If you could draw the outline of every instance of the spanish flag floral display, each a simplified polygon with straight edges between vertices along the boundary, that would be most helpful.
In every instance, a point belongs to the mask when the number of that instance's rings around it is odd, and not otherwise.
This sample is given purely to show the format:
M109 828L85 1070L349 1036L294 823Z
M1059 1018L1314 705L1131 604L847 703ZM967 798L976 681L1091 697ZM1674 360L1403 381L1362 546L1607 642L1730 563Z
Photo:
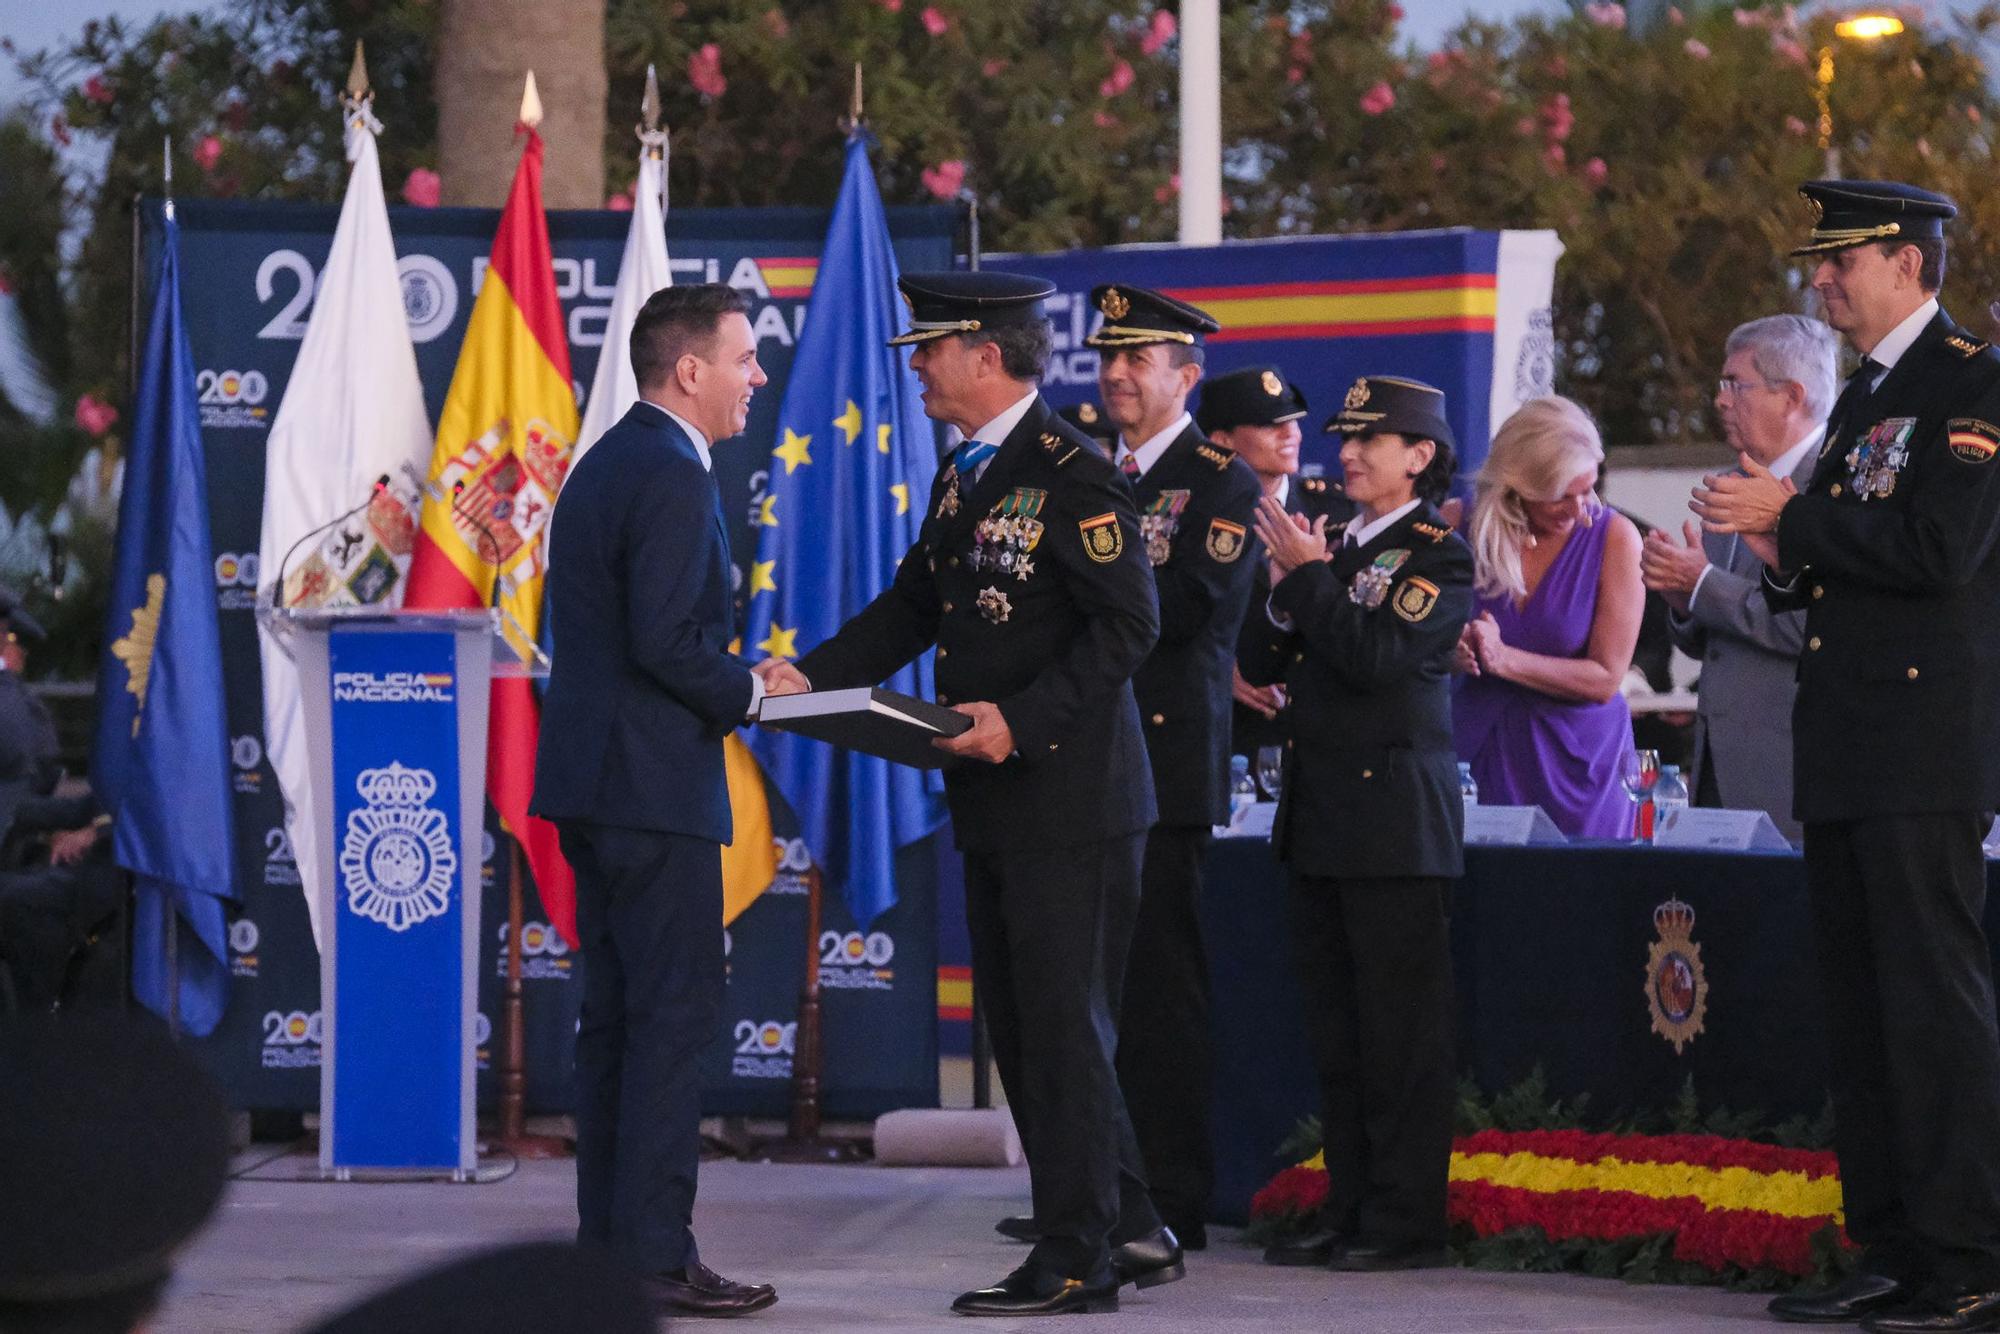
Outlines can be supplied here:
M1824 1150L1785 1147L1711 1134L1593 1133L1575 1129L1482 1130L1455 1138L1450 1170L1449 1212L1459 1259L1473 1267L1546 1271L1571 1270L1643 1281L1706 1282L1775 1289L1838 1277L1851 1263L1835 1156ZM1276 1175L1251 1201L1251 1238L1264 1243L1309 1225L1328 1188L1323 1159L1317 1155Z

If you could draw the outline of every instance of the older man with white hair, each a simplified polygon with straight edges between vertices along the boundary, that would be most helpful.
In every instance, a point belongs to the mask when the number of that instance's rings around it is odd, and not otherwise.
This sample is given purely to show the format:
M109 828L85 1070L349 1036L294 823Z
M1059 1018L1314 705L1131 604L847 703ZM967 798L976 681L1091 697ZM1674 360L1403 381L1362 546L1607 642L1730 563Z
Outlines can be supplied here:
M1796 663L1804 637L1804 612L1772 610L1761 590L1762 563L1735 534L1704 533L1690 520L1681 546L1664 529L1649 533L1642 554L1642 576L1669 604L1669 626L1675 645L1702 663L1692 762L1696 805L1765 810L1794 843L1802 834L1792 812L1792 715ZM1796 315L1777 315L1746 322L1731 333L1714 402L1729 446L1803 489L1824 432L1836 385L1837 336L1826 323Z

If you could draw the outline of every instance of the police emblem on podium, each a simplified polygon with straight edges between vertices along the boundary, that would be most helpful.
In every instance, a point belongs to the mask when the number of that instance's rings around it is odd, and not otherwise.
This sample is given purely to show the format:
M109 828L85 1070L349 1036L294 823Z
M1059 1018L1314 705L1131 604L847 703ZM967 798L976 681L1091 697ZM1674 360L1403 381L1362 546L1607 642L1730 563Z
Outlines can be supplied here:
M1697 918L1693 907L1675 897L1657 906L1653 915L1657 936L1649 948L1645 988L1651 1016L1651 1029L1672 1045L1677 1055L1703 1031L1709 988L1701 958L1701 947L1690 939Z

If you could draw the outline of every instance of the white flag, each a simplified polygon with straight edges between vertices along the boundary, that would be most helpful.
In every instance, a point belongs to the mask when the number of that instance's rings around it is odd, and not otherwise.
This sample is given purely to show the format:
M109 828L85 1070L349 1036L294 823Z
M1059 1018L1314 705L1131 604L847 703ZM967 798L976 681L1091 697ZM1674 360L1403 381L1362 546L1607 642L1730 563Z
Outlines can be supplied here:
M309 607L360 605L386 609L400 606L415 535L415 506L433 448L388 220L375 136L381 127L363 104L346 113L346 155L352 166L339 221L301 348L268 438L259 562L260 606ZM331 795L312 792L298 675L279 627L260 626L266 750L284 797L289 849L320 940L318 843L331 816Z
M664 227L665 199L665 161L652 151L656 143L664 148L665 132L641 132L646 146L641 153L630 227L606 327L604 340L569 469L571 475L586 450L627 412L639 398L629 352L630 333L640 307L655 292L672 284Z

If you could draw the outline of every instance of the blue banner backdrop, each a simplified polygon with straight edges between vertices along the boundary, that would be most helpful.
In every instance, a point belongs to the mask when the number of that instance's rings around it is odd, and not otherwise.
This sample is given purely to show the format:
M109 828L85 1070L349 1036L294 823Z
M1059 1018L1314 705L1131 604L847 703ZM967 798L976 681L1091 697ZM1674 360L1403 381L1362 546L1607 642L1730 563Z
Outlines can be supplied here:
M245 910L230 926L231 1000L220 1027L199 1047L239 1107L306 1110L317 1106L320 1033L318 967L275 779L263 756L259 667L253 614L266 433L287 385L338 213L333 206L178 200L183 287L206 455L236 808L238 893ZM893 1107L936 1105L936 837L902 850L897 862L899 902L861 933L836 896L828 896L818 954L825 1009L825 1107L834 1116L870 1116ZM666 223L676 282L724 281L752 295L760 359L772 382L755 397L746 435L716 450L716 473L732 517L738 584L757 543L751 519L763 502L779 407L831 213L822 209L672 210ZM781 1115L786 1104L804 955L804 852L791 833L788 811L773 810L784 844L779 881L730 928L730 985L711 1061L709 1112ZM432 419L443 401L498 219L493 209L391 209L406 307ZM530 894L523 934L530 1111L565 1111L570 1106L570 1053L578 1002L576 964ZM556 276L580 398L592 379L629 219L620 212L551 212ZM489 812L477 1026L481 1103L491 1096L505 943L508 859ZM961 215L951 208L888 209L898 263L905 270L952 268ZM157 200L142 204L143 242L157 251L162 221Z

